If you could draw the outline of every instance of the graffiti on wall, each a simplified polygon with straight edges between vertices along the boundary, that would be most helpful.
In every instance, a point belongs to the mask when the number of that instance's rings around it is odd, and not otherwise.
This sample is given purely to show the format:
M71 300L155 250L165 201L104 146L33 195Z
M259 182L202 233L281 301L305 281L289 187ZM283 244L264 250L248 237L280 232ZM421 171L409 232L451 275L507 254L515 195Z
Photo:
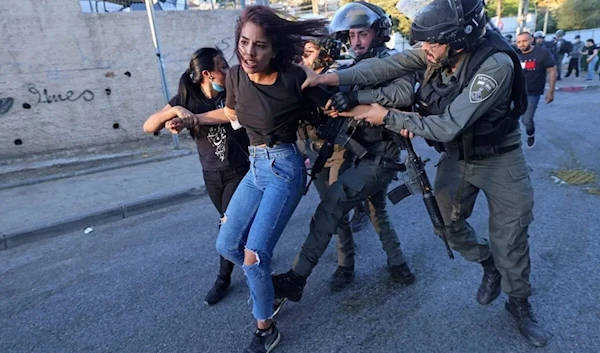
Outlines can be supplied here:
M14 100L12 97L7 97L3 98L0 98L0 115L3 115L9 112L12 107Z
M87 89L78 94L71 90L68 90L64 95L60 94L49 94L47 89L45 88L40 92L34 84L28 84L28 91L36 96L38 104L43 103L51 104L52 103L63 102L68 101L73 102L77 101L81 99L88 102L94 100L94 94L91 90Z
M214 45L216 47L220 50L225 53L226 59L228 61L230 61L235 58L234 45L234 38L230 37L227 37L215 42ZM227 53L231 49L231 53L228 57Z

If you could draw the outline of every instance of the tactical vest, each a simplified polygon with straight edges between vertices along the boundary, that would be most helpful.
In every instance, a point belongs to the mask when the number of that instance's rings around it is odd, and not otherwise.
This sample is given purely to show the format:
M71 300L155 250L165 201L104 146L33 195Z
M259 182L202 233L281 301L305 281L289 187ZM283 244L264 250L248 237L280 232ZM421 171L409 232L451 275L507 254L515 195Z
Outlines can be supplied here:
M371 147L383 141L392 139L389 131L382 126L376 126L365 124L361 124L357 129L353 136L360 144L367 148ZM357 63L358 61L370 58L385 58L398 52L395 50L384 46L370 49L367 53L361 55L359 60L355 61L353 65ZM370 89L374 89L388 85L392 81L387 81L380 84L369 86L354 86L349 89L352 91Z
M463 81L452 84L444 84L439 71L435 73L428 83L419 87L416 93L419 113L426 116L442 114L455 99L470 83L485 60L496 53L501 52L508 54L513 62L514 73L511 91L511 107L503 117L492 118L485 115L479 118L473 125L451 142L443 144L435 141L426 141L440 151L447 151L451 158L456 159L460 156L467 158L484 155L489 152L490 148L498 146L508 134L519 127L518 119L526 111L528 102L527 97L525 78L521 68L519 59L516 53L508 43L496 32L488 31L478 46L476 51L468 58L465 75Z

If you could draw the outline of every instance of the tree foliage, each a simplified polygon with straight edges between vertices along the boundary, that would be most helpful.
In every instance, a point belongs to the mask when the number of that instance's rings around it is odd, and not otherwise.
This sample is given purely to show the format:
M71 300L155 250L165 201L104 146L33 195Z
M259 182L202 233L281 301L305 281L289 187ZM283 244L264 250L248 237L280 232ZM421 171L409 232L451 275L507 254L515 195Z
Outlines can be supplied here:
M567 0L558 8L557 15L558 28L566 30L572 30L592 28L596 28L600 27L600 7L597 0Z
M558 29L570 30L600 27L600 8L598 0L530 0L529 5L529 12L537 12L536 29L542 29L543 25L545 12L550 11L549 15L547 32L551 33ZM410 20L400 13L395 7L397 0L370 0L369 2L379 6L385 10L392 18L393 30L401 33L407 39L410 31ZM519 0L502 0L502 17L516 16L518 13ZM497 8L497 0L488 0L486 3L486 8L490 17L496 16ZM342 4L352 2L352 0L342 0Z
M549 11L546 33L555 33L558 28L557 25L556 15L557 11L545 10L541 10L543 11L538 12L538 15L536 19L536 30L543 30L545 18L545 11Z
M518 10L519 0L502 0L502 9L501 16L504 17L517 16ZM493 17L497 16L497 6L498 0L490 0L486 2L486 7L489 17Z

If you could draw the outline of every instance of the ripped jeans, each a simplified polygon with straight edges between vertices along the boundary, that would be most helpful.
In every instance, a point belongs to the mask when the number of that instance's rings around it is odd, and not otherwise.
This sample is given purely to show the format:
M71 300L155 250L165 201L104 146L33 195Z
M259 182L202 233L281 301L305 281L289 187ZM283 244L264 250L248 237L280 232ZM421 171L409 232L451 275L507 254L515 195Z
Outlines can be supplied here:
M306 174L303 159L295 144L281 144L272 148L249 146L251 168L237 188L225 213L216 243L217 250L221 255L235 264L242 267L245 273L253 304L253 315L258 320L266 320L271 318L273 314L274 291L271 278L271 258L275 246L301 198L306 182ZM249 266L244 265L244 249L255 253L257 262Z

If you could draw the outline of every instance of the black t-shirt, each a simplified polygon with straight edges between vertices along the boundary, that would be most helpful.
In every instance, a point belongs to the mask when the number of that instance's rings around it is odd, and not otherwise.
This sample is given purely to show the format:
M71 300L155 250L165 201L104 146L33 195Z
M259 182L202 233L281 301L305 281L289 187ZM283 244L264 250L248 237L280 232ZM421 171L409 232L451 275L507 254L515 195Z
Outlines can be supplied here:
M524 74L526 79L528 95L541 95L544 91L546 79L546 69L555 66L554 60L550 52L542 47L536 45L531 52L525 54L518 52L519 57Z
M190 132L196 142L201 164L204 171L222 171L243 166L248 163L248 138L245 129L233 130L230 123L217 125L208 125L195 128ZM181 102L179 94L173 97L169 103L172 106L182 106L195 114L203 113L224 107L225 99L225 91L210 100L199 91L194 97L188 97L188 102Z
M298 128L298 122L306 113L306 103L315 106L324 106L331 95L319 87L307 88L301 92L301 86L306 77L306 73L298 66L292 65L284 71L279 72L275 83L271 85L263 85L252 82L240 66L236 65L230 69L227 79L227 89L229 93L226 100L226 107L235 110L240 124L245 127L250 140L250 144L255 146L271 142L276 143L294 143L296 139L296 132Z
M594 51L595 50L599 48L598 46L594 45L592 46L586 46L585 49L586 53L587 51L587 56L589 56L593 55Z

